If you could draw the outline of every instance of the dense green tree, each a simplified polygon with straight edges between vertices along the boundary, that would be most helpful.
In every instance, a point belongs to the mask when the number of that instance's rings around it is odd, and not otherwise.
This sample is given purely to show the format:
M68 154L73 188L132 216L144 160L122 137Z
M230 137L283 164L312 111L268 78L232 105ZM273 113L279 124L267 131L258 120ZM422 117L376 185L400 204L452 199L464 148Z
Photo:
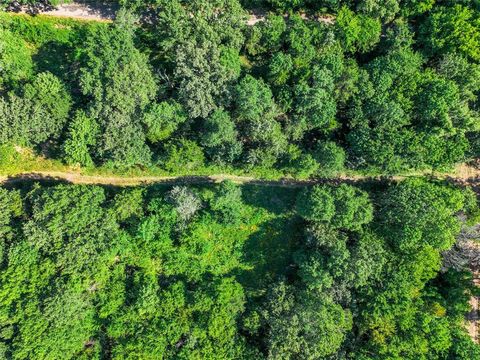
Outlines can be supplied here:
M350 185L343 184L335 188L331 189L327 187L318 186L302 191L297 199L296 208L299 215L307 220L315 222L323 222L331 224L335 228L339 228L355 230L368 223L373 219L373 209L369 199L368 194Z
M161 103L152 105L151 107L146 110L142 121L146 128L146 138L152 143L156 143L170 138L180 125L186 121L186 116L181 105L174 101L170 102L166 101Z
M210 201L210 205L212 209L219 217L223 222L230 223L238 223L242 214L242 209L244 205L242 199L242 193L241 188L230 181L223 181L220 185L214 197Z
M180 140L169 143L165 145L165 150L160 161L160 165L169 171L190 171L201 168L204 164L205 158L201 147L196 143L190 140L184 139L180 139Z
M313 151L313 155L314 159L318 162L319 166L318 173L322 176L335 176L340 172L344 170L345 162L346 157L345 152L342 148L331 141L319 141L315 146Z
M277 110L272 93L268 86L260 79L256 79L250 75L246 75L237 86L234 98L236 107L235 110L236 118L240 121L246 121L257 122L267 117L271 117L277 115Z
M459 252L459 240L479 216L476 195L441 181L420 179L358 182L323 180L321 185L290 186L291 178L335 177L341 172L361 171L365 175L384 175L435 170L450 171L455 164L480 153L479 128L478 1L474 0L290 0L121 0L121 5L137 13L137 20L121 9L114 24L0 15L0 162L4 173L41 166L24 146L34 146L44 154L62 154L66 163L80 166L108 165L123 174L149 171L152 158L160 170L176 175L205 174L221 169L269 178L285 176L284 185L252 183L238 186L231 182L198 184L192 187L159 185L131 188L29 184L8 178L8 190L0 188L0 359L127 359L131 358L200 359L477 359L479 349L464 330L464 315L470 311L469 300L476 291L466 255L456 262L444 260ZM246 26L247 14L243 8L273 10L253 26ZM45 69L68 82L68 89Z
M301 127L307 130L318 129L325 132L335 127L336 104L334 96L334 83L332 73L328 70L318 69L314 72L312 85L301 83L295 87L295 100L294 109L297 119L294 125L295 130L291 130L294 134L301 131Z
M352 11L345 7L343 7L338 13L336 20L336 25L338 29L338 32L346 51L351 52L357 51L362 52L366 52L372 49L372 48L379 40L381 29L381 25L380 21L364 15L357 15Z
M420 246L429 245L439 250L444 250L452 246L455 240L455 235L459 230L459 221L452 216L462 209L464 198L461 192L457 190L428 183L422 180L411 180L393 187L385 198L388 206L382 214L385 226L394 245L405 251L410 248L414 249ZM424 207L429 204L427 208Z
M127 12L121 12L117 17L116 23L109 27L92 27L86 37L83 45L77 54L81 67L79 71L81 92L91 100L87 115L96 119L100 127L100 140L95 148L99 155L102 162L120 166L144 165L150 163L150 154L145 142L145 137L142 127L143 111L156 94L156 84L146 57L134 46L134 35L133 18Z
M27 80L32 76L33 64L30 52L27 47L26 43L6 29L0 29L0 90L17 85L19 81Z
M4 189L0 189L0 268L3 263L4 257L8 249L9 244L14 235L14 219L22 215L23 211L23 204L19 191L8 191Z
M475 101L477 96L474 94L480 90L480 65L475 63L471 63L463 56L456 54L446 53L438 63L437 68L438 73L444 77L455 82L458 85L462 100Z
M53 75L49 73L41 73L36 76L32 82L24 85L22 97L11 93L5 98L0 98L0 143L12 142L23 145L35 145L59 137L66 122L70 110L71 102L70 96L61 81Z
M479 348L466 336L463 321L473 289L471 274L450 270L439 274L441 253L458 233L459 221L456 215L460 210L469 215L477 209L473 194L448 185L415 179L388 185L386 191L376 188L373 194L378 210L374 219L367 194L352 186L316 186L301 192L296 204L299 214L306 213L312 220L306 223L291 219L291 201L275 207L276 215L264 208L298 193L290 188L282 194L277 188L272 202L270 189L246 186L243 192L231 182L197 188L175 187L165 193L164 186L119 190L77 185L33 186L24 192L0 189L0 236L3 254L0 277L0 349L4 355L20 359L58 357L69 359L109 357L258 359L319 358L345 356L355 358L467 358L476 356ZM263 262L275 280L247 286L250 273L263 271ZM278 237L284 243L290 243L287 252L277 252L271 240ZM269 227L272 220L287 219L288 225ZM268 256L261 248L265 241L267 245ZM330 203L328 212L323 203Z
M228 88L231 84L240 74L240 62L239 51L243 42L244 12L237 0L209 0L205 1L162 0L158 1L147 1L142 4L155 20L155 26L151 27L153 41L160 57L172 71L165 74L171 78L175 86L175 93L191 118L201 117L205 118L214 110L228 102L229 94Z
M398 48L376 59L368 65L371 81L372 93L367 93L362 105L355 99L350 113L352 130L348 136L353 161L360 167L372 167L385 171L394 172L405 169L430 167L444 169L463 160L468 145L465 134L475 128L478 116L471 106L466 95L462 94L455 83L431 72L421 70L421 57L407 48Z
M480 43L480 18L476 11L465 6L459 4L451 7L437 7L427 18L420 29L421 37L425 53L429 56L439 56L448 52L456 52L472 59L476 61L480 61L479 41Z
M307 178L317 173L319 166L318 162L314 159L312 155L303 151L297 145L289 144L285 152L282 156L281 166L289 173L295 174L298 177L303 178Z
M432 8L435 4L436 0L403 0L402 3L402 7L401 12L408 16L421 14L424 13Z
M96 144L99 133L98 124L93 119L89 117L82 111L78 111L75 115L69 126L68 136L64 144L64 158L67 163L73 165L78 164L83 166L90 167L94 165L94 163L90 154L90 149Z
M221 105L225 104L228 93L228 85L235 77L226 69L221 60L221 51L212 41L206 41L202 43L194 43L188 42L179 47L177 51L175 77L178 87L178 95L180 100L187 110L191 118L201 117L206 118L211 112L215 110Z
M216 163L230 163L237 159L242 151L242 144L238 139L238 132L234 123L227 112L223 110L217 110L208 117L204 122L201 140L201 144L206 150L206 154Z
M311 190L306 189L301 192L297 199L296 205L296 209L299 215L307 220L314 221L320 221L329 222L335 214L335 207L333 198L330 191L326 188L318 186L314 186Z
M236 121L244 144L247 149L245 161L251 165L273 166L281 152L285 151L286 139L280 124L276 119L278 112L277 106L274 102L272 93L268 86L262 81L258 80L248 74L240 82L236 88L234 99L235 99L235 111Z
M371 0L362 0L357 4L357 9L361 12L372 17L376 18L380 18L386 22L391 21L400 10L400 5L398 0L389 0L385 1Z
M94 308L91 302L91 295L76 293L70 289L61 290L56 294L42 301L42 312L36 309L21 323L18 330L24 340L13 345L16 358L20 359L39 358L58 358L73 359L80 353L89 354L85 349L94 335L98 327L94 319Z
M332 220L332 225L337 228L356 230L360 228L362 225L367 224L373 219L373 208L367 193L353 186L343 184L333 189L332 192L335 204L335 214Z
M281 282L271 292L266 318L269 329L266 340L268 348L268 359L291 359L302 357L309 359L322 358L335 354L339 349L345 338L345 334L352 326L351 315L336 304L327 299L323 300L306 293L299 293L294 295L293 290Z

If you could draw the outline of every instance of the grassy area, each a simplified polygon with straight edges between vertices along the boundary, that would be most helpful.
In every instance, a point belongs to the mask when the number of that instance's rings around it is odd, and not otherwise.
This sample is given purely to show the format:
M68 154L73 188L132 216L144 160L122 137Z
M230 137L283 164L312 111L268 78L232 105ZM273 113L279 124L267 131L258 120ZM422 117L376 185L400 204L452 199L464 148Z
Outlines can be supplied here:
M61 43L71 43L78 39L81 32L88 27L105 26L105 24L94 22L75 19L55 17L46 15L37 15L33 16L25 14L20 14L0 12L0 26L9 30L23 38L27 42L37 47L53 41Z

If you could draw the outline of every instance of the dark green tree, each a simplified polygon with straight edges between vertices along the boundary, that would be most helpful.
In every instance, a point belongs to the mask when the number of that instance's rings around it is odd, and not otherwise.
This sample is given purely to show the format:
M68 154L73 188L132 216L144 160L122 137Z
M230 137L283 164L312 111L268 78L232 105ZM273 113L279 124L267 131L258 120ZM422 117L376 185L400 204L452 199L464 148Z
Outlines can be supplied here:
M81 92L91 100L87 115L96 119L100 127L100 140L94 150L100 155L101 162L119 166L145 165L150 163L150 154L145 142L145 135L141 125L145 108L154 97L157 87L146 56L137 49L134 44L134 28L132 15L123 11L118 14L116 22L112 26L106 27L91 27L86 37L83 45L80 49L77 56L80 64L79 77Z

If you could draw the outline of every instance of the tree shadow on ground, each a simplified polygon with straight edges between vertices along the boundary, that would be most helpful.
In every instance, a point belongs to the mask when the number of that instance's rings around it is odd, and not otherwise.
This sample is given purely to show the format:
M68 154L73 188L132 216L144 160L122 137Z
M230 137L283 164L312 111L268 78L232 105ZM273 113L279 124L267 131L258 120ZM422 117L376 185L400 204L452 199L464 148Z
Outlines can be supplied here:
M54 41L50 41L42 45L38 51L32 57L36 67L37 72L49 72L56 76L66 83L71 83L76 79L73 75L73 48L68 44Z
M106 0L75 0L74 4L82 6L89 14L93 15L97 15L105 19L109 19L113 20L117 12L120 8L118 1Z
M282 277L290 277L293 272L293 251L297 248L303 234L301 219L296 216L294 212L296 197L302 187L283 187L246 184L242 187L243 199L244 203L258 209L266 210L269 214L266 220L257 225L258 227L244 244L244 260L252 269L240 271L237 275L237 279L249 294L249 298L263 296L268 288Z
M242 186L243 200L244 203L255 207L263 208L274 214L280 214L293 208L295 204L295 200L298 193L301 189L301 187L291 187L293 188L274 186L256 185L247 183Z
M40 183L44 186L53 186L63 184L71 184L68 180L61 178L53 176L47 176L41 175L34 173L27 173L23 174L9 176L7 179L0 183L0 187L7 189L12 189L29 190L36 184Z
M42 12L51 11L55 9L50 0L40 0L33 3L23 4L19 1L14 1L9 4L5 9L10 12L14 12L18 13L19 12L24 11L28 14L32 15L36 15Z
M289 278L294 273L293 262L293 254L298 245L303 233L299 219L291 214L286 215L274 218L261 224L256 232L253 233L244 244L244 256L245 262L251 266L251 270L243 270L237 274L237 279L243 286L250 297L256 298L264 295L271 285L283 277Z

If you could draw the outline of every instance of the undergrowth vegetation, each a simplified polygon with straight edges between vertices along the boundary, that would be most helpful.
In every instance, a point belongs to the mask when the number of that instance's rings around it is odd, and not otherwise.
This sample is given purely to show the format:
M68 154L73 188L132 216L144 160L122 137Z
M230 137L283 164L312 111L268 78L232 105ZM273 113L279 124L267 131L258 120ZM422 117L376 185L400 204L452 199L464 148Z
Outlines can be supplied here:
M125 189L90 186L24 184L0 190L0 353L7 359L123 359L128 358L151 359L171 358L190 359L328 359L332 358L365 359L473 359L480 356L479 348L469 338L463 326L463 315L469 310L468 298L475 292L467 267L458 265L440 270L443 253L452 246L463 229L478 217L475 196L469 191L416 179L397 184L327 185L292 189L249 185L240 187L228 182L210 186L156 186Z

